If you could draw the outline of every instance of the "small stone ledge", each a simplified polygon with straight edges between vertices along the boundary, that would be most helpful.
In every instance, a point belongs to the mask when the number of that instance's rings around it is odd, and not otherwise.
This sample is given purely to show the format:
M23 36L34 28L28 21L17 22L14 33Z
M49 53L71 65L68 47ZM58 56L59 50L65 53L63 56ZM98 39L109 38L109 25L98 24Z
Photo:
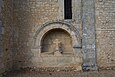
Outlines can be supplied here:
M76 70L76 68L72 67L25 67L27 68L22 68L15 70L11 70L14 71L21 71L19 70L26 71L33 71L44 72L42 71L47 72L53 72L56 71L54 72L62 71L66 72L71 71L78 71L78 72L83 70Z
M115 70L115 66L110 66L106 67L99 67L99 71L104 70Z

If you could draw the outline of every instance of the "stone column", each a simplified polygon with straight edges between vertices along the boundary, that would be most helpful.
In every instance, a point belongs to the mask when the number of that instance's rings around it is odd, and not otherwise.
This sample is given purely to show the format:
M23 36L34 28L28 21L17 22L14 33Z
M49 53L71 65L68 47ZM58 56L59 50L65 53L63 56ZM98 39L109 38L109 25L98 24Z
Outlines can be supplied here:
M95 70L97 70L96 59L96 41L95 36L96 38L95 33L95 0L83 0L82 4L83 6L82 10L83 14L83 18L82 16L83 22L83 34L82 41L83 55L83 66L82 66L84 71Z

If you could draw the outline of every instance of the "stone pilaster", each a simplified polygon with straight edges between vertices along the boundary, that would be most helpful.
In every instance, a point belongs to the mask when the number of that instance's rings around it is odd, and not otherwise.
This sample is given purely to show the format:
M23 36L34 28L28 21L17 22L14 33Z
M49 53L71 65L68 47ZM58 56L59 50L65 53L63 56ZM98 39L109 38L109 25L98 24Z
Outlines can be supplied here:
M96 46L95 31L95 0L83 0L83 4L82 2L83 8L82 7L83 11L83 18L82 16L83 22L83 37L82 41L83 55L83 70L86 71L93 70L97 70L96 61Z

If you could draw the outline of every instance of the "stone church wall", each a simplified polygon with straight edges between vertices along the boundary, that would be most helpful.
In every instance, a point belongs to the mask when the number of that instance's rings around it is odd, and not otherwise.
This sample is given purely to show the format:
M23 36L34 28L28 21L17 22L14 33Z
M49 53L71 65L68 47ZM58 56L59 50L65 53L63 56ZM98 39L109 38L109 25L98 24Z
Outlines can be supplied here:
M14 63L14 68L16 65L17 69L19 67L23 67L21 66L25 67L32 66L39 67L40 63L39 65L39 57L36 57L37 54L35 55L34 56L35 52L33 51L31 51L33 40L33 38L39 28L45 24L49 22L56 21L64 20L63 11L63 1L61 0L57 1L59 0L32 0L28 1L30 0L24 0L26 1L22 0L18 1L19 0L14 0L14 2L13 7L14 5L13 12L14 20L13 20L15 28L14 45L14 49L15 48L13 51L15 52L14 58L15 56ZM74 26L79 28L80 31L81 27L81 21L80 23L81 16L79 15L81 11L80 9L80 5L81 4L77 5L78 9L76 12L78 12L77 15L75 13L73 17L75 19L68 21L74 25L77 25L74 23L78 23L76 24L80 26ZM78 17L77 20L74 16ZM76 11L76 8L72 8L75 9ZM80 0L79 0L79 4L80 2ZM75 3L74 1L73 3Z
M0 0L0 73L3 73L4 72L4 68L3 57L3 33L4 35L3 30L2 17L2 12L1 14L2 10L2 1Z
M64 12L62 7L64 6L63 4L63 0L4 0L4 6L5 4L3 11L3 18L4 22L3 23L4 31L3 33L5 34L1 34L2 30L3 31L1 27L1 22L0 23L0 40L1 41L5 44L3 45L1 45L2 43L0 41L0 66L0 70L3 68L5 72L6 69L7 70L13 66L14 69L17 69L21 67L38 67L42 64L37 63L41 60L39 60L39 55L34 52L31 50L33 47L33 38L37 31L39 29L45 24L55 21L63 21L64 19ZM67 20L66 22L73 25L75 29L76 29L79 31L79 35L83 36L82 34L83 24L85 23L88 25L88 24L91 26L92 23L88 21L90 23L85 22L83 23L83 20L88 17L85 16L90 15L89 20L94 19L95 19L95 23L96 37L96 54L97 66L102 67L111 67L115 66L115 52L114 54L115 48L115 8L115 1L113 0L94 0L95 2L95 7L93 7L94 9L90 8L88 4L89 3L90 5L90 0L88 3L88 1L83 4L82 2L86 0L73 0L72 4L73 3L74 5L72 6L73 18L72 20ZM3 48L4 53L2 52L1 51L1 46L4 46L4 50ZM95 15L93 18L92 15L94 10L95 9ZM2 38L1 37L5 38L4 39L4 41L1 40ZM83 19L82 20L82 15L85 18ZM84 4L87 7L83 7ZM3 67L1 65L3 62ZM89 10L90 12L86 11ZM91 14L91 15L88 14L92 13ZM89 32L91 31L90 29ZM0 20L1 21L1 17Z
M14 0L14 26L18 27L16 29L16 33L15 31L16 35L15 38L18 37L18 39L14 41L16 41L16 42L14 46L16 49L13 51L17 53L14 55L15 59L14 62L14 66L19 67L23 66L26 67L31 66L33 65L31 61L32 57L33 57L33 53L31 52L32 44L33 37L38 28L44 23L49 21L57 19L58 12L57 1L57 0L29 0ZM16 45L18 42L18 46Z
M15 63L16 65L22 63L22 65L26 65L26 63L28 64L27 60L28 61L29 61L27 57L27 56L30 57L30 54L32 56L31 48L32 38L35 33L40 26L47 22L54 20L63 20L63 7L62 3L64 3L57 0L53 0L41 1L42 0L21 1L14 0L14 25L18 27L16 29L17 33L15 37L20 37L18 40L18 47L17 45L17 41L14 46L17 46L15 50L14 48L15 52L17 50ZM107 1L105 0L101 1L95 0L95 12L96 18L95 16L96 22L95 26L96 30L96 38L97 42L96 44L97 58L97 62L100 67L104 66L106 63L109 64L105 66L114 66L115 63L114 58L114 37L115 39L114 24L115 24L114 21L114 1L112 0ZM82 24L81 22L82 12L81 8L82 4L79 4L83 1L79 0L76 3L75 8L73 5L73 12L75 21L76 22L72 24L76 24L79 25L74 27L77 27L80 31L80 28ZM22 59L20 59L20 56L22 56ZM28 38L29 39L24 39L24 38ZM23 55L22 53L23 51ZM21 63L18 63L19 62Z
M12 67L12 36L13 38L12 33L12 29L13 25L12 22L13 18L12 13L13 15L12 10L12 0L8 1L10 0L3 0L5 1L0 0L0 74L4 72L9 71Z
M115 66L115 1L113 0L96 0L96 10L95 8L96 14L96 34L97 38L96 36L97 44L97 49L96 47L97 53L97 62L99 67L110 67Z

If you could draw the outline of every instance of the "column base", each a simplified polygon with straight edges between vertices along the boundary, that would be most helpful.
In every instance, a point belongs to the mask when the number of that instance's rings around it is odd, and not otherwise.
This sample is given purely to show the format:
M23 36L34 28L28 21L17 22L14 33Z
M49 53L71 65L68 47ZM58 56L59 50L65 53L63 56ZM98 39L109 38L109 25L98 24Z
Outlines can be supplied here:
M83 64L82 69L84 71L97 71L98 69L97 65L95 64L91 65L87 64Z

